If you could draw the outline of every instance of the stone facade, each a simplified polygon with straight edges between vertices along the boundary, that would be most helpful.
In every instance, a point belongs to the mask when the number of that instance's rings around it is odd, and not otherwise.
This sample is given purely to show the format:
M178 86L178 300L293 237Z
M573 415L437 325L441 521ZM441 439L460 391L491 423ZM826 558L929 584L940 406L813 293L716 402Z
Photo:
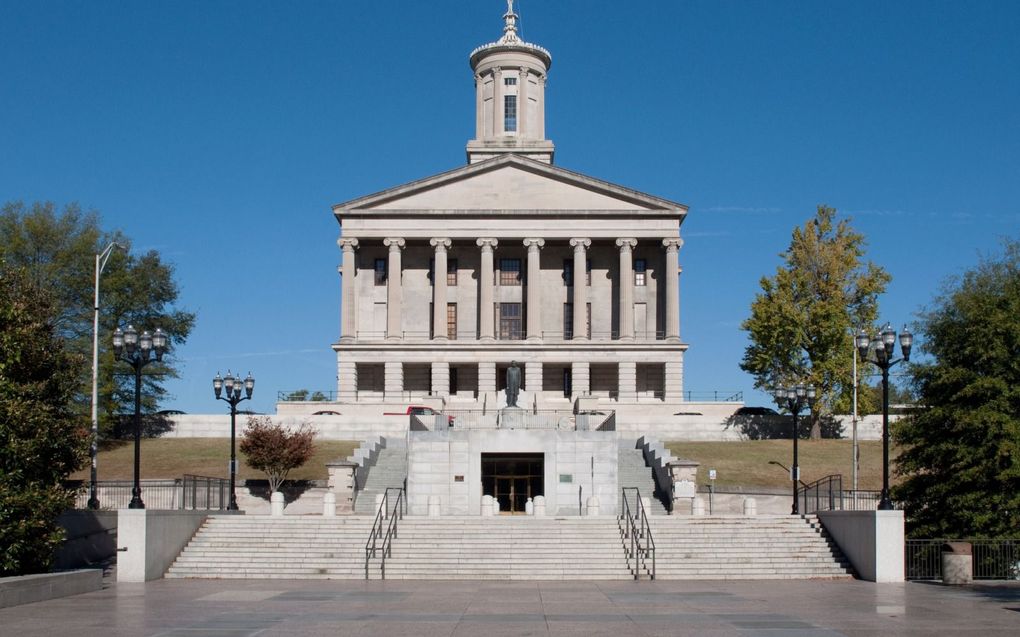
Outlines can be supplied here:
M533 410L575 410L578 398L595 397L598 409L615 411L621 416L668 416L683 402L683 356L688 346L680 339L679 296L679 229L687 211L686 206L553 166L553 144L545 138L545 81L552 59L547 51L517 38L515 13L509 10L502 39L474 50L470 59L476 83L476 137L467 145L467 166L334 206L341 229L342 320L339 341L333 346L338 358L338 403L367 414L419 403L448 411L497 409L504 405L505 369L516 360L524 370L520 406Z

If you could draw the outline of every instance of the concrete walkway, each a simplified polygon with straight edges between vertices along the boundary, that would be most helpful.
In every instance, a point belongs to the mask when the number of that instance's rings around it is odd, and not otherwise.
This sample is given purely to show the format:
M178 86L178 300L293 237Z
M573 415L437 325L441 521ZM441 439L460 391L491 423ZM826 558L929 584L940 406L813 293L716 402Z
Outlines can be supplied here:
M984 637L1020 634L1020 582L983 584L959 589L919 583L877 585L860 581L723 582L595 582L276 581L161 580L145 584L114 584L102 591L0 610L0 634L20 637L62 635L77 637L202 637L384 635L432 636L463 635L582 635L586 637L633 635L789 636L970 634Z

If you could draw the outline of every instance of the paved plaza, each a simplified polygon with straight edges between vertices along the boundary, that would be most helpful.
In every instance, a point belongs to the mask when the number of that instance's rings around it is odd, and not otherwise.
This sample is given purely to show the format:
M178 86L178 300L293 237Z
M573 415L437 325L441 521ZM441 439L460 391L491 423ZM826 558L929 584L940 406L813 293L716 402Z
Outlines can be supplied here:
M636 635L790 636L971 634L984 636L1020 634L1020 583L998 583L956 588L924 583L876 584L858 581L615 582L339 581L293 581L161 580L144 584L110 584L103 591L0 610L0 634L23 637L38 635L115 636L205 637L383 635L434 636L461 635L582 635L586 637Z

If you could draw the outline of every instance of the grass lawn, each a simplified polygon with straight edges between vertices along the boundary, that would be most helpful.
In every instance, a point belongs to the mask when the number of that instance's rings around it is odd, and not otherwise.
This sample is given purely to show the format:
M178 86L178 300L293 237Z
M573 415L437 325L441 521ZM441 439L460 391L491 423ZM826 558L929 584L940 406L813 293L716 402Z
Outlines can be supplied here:
M792 461L792 440L764 440L733 442L669 442L665 443L675 457L700 461L698 484L708 483L708 469L717 469L716 486L747 486L789 488L789 473L780 467L768 464L771 459L789 467ZM852 488L852 441L842 440L799 440L799 460L802 482L809 483L831 474L842 474L844 490ZM864 489L881 489L881 441L860 441L859 445L860 461L859 488ZM890 480L896 482L892 464ZM894 460L896 452L895 447L889 451Z
M157 438L142 440L140 469L141 479L179 478L185 473L213 477L228 477L228 466L230 450L229 438ZM319 440L315 442L316 452L307 463L289 474L288 479L324 480L328 478L325 463L337 459L343 459L350 455L359 443L354 441ZM133 479L133 442L127 441L117 447L100 451L98 459L98 476L100 480ZM248 467L240 451L238 442L238 476L239 480L264 478L265 475ZM70 478L88 480L89 470L87 464L84 469L73 474Z

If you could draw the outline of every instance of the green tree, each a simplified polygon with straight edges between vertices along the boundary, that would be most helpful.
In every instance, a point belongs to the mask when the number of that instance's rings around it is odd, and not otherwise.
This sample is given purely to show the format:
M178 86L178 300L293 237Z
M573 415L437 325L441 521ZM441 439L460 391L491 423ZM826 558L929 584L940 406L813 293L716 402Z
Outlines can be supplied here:
M134 324L139 330L161 328L169 335L171 347L162 366L149 366L143 379L143 410L154 412L166 394L164 380L177 377L177 365L172 346L184 343L194 325L195 315L175 307L179 291L170 265L163 262L158 252L151 250L143 254L131 254L129 239L119 232L104 232L100 227L98 213L84 212L74 203L58 212L53 204L12 202L4 205L0 213L0 258L11 266L24 268L31 282L52 292L56 333L67 340L67 348L91 361L95 255L114 241L128 249L112 253L101 279L99 402L101 427L105 435L113 430L117 415L131 410L133 402L133 380L125 367L114 360L110 339L114 328ZM72 386L79 409L87 411L91 398L91 365L86 365Z
M1020 325L1020 241L1006 241L1002 257L983 259L976 267L947 283L931 308L922 313L918 332L925 359L911 366L913 389L921 407L895 427L892 434L902 450L897 460L897 470L904 478L892 496L905 505L909 533L916 537L1016 537L1020 524Z
M86 364L84 358L67 350L57 328L58 316L53 298L46 288L34 285L25 270L9 268L0 260L0 552L0 576L47 571L54 550L63 538L63 531L56 523L57 516L71 505L71 493L62 487L62 480L81 466L88 453L87 424L73 404L76 384Z
M309 390L305 389L299 389L290 392L285 395L283 399L285 401L301 402L307 400L309 394Z
M819 398L811 413L811 438L821 437L820 413L847 413L851 407L853 348L850 334L856 327L874 324L877 314L877 299L891 278L882 268L870 262L863 262L865 238L852 230L848 219L835 222L836 209L819 205L816 216L794 230L790 246L781 256L784 262L773 277L763 277L760 282L761 291L751 304L751 316L740 325L748 334L750 342L740 365L741 369L753 375L756 388L767 391L799 380L816 386Z
M271 492L278 491L290 471L301 466L310 459L315 450L314 443L315 432L304 424L296 430L291 431L277 423L273 423L269 416L249 417L240 446L246 462L252 468L265 473L269 481Z

